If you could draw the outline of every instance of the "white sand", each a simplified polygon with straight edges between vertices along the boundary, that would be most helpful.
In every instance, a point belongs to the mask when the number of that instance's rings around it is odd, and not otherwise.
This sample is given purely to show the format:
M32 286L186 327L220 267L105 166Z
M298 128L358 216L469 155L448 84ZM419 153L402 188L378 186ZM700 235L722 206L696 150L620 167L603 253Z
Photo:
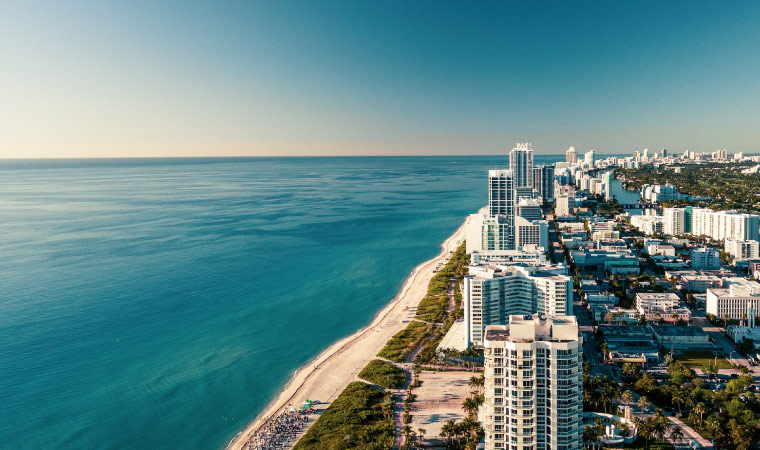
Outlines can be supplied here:
M276 399L250 424L230 442L227 448L233 450L241 449L250 436L262 425L267 418L277 414L289 406L298 407L307 399L318 400L322 402L332 402L349 383L357 379L357 375L377 354L391 337L406 326L411 315L409 309L417 306L427 292L427 288L437 266L448 258L464 239L464 225L461 225L442 245L442 251L438 256L417 266L411 273L403 285L399 293L384 309L380 311L368 326L337 342L324 351L313 360L300 369Z

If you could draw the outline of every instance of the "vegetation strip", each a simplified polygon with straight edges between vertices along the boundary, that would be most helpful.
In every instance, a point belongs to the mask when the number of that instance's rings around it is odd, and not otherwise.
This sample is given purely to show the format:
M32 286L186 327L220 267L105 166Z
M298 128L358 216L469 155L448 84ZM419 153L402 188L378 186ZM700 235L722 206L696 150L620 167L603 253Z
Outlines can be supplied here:
M369 382L388 389L398 389L402 388L406 379L405 372L401 369L388 362L377 359L372 361L359 373L359 377Z
M362 382L352 382L344 390L320 416L293 448L295 450L345 449L373 450L388 449L392 447L395 433L393 422L393 395Z

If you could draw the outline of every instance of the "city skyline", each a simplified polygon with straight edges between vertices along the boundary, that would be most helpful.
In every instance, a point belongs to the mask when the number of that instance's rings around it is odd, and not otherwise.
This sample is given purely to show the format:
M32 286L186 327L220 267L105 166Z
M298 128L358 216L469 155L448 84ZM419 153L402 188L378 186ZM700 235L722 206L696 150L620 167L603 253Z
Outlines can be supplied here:
M474 155L506 154L515 142L532 141L536 154L563 154L570 145L599 154L626 154L639 149L706 152L725 147L731 152L759 152L760 88L755 81L760 70L760 33L755 32L760 6L751 2L732 4L730 9L717 4L588 4L581 7L556 2L534 5L487 2L478 4L385 2L381 4L272 2L212 4L190 4L172 1L161 4L57 3L42 5L10 2L0 6L0 49L5 57L0 80L6 86L0 118L0 158L179 156Z

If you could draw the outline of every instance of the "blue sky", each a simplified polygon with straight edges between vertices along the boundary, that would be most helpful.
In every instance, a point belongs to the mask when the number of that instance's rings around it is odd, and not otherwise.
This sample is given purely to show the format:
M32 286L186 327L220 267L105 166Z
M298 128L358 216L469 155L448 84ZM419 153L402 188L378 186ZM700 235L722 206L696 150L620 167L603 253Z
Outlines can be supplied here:
M560 153L573 144L580 152L592 148L601 153L625 153L642 148L705 151L726 147L731 151L760 152L760 2L678 2L431 2L355 1L291 2L287 1L221 2L134 1L130 2L3 2L0 6L0 84L0 157L394 154L502 154L519 141L532 141L537 153Z

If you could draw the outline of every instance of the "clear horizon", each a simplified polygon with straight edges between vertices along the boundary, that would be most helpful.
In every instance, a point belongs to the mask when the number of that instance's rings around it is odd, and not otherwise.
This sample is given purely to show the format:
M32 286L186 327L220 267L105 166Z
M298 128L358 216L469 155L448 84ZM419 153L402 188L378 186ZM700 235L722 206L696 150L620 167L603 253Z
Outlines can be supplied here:
M0 4L0 49L5 57L0 80L6 88L0 120L0 159L51 158L172 157L504 155L517 142L532 141L537 155L561 154L572 144L581 153L593 148L599 154L627 154L640 149L706 152L726 147L730 152L760 152L760 61L759 4L754 2L666 4L651 2L628 4L589 3L579 7L561 2L535 4L486 2L470 5L453 2L385 2L381 3L264 1L212 4L169 1L162 3L55 2L51 4L9 3Z

